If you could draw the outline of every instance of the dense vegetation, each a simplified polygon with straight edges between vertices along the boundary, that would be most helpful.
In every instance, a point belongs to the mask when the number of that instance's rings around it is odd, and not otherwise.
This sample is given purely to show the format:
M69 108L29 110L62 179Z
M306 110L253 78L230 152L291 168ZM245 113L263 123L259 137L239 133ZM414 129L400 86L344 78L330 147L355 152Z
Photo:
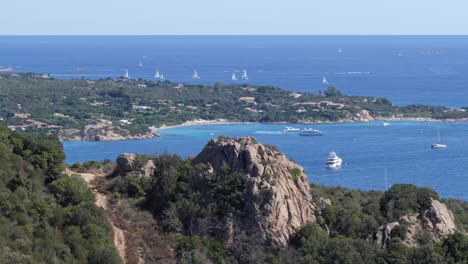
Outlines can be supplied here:
M13 132L4 127L0 128L0 263L121 263L113 245L111 226L107 220L104 210L96 207L94 203L94 196L80 177L75 176L69 177L62 174L65 155L57 138L52 136L39 138L29 135Z
M157 168L153 177L137 177L133 174L127 175L113 175L107 183L106 190L118 197L120 201L128 201L141 210L151 212L157 223L153 228L163 236L178 236L173 245L176 249L176 256L179 263L466 263L468 259L468 237L459 232L436 244L432 243L427 235L423 233L418 237L418 247L408 247L402 242L406 235L406 226L402 224L392 230L392 238L386 248L382 248L374 243L372 237L379 226L390 222L407 213L418 213L426 209L430 200L439 198L436 192L428 188L419 188L413 185L397 184L385 192L375 191L366 192L335 187L328 187L312 184L312 192L320 208L320 213L330 233L321 225L310 223L302 227L291 239L289 249L280 249L264 244L256 237L245 234L235 237L231 247L226 248L216 233L210 233L211 227L196 225L199 220L216 217L221 224L226 216L243 217L243 197L245 197L245 175L231 171L227 165L218 173L207 172L203 165L192 165L190 159L183 159L175 155L164 154L157 157L138 156L142 165L149 159L153 160ZM459 230L466 228L467 203L459 200L449 200L447 204L456 217ZM323 206L322 199L330 199L332 206ZM130 215L130 222L134 221Z
M44 78L34 74L0 75L0 116L4 125L21 124L25 121L20 118L13 118L15 113L31 113L30 118L50 124L60 125L66 128L81 128L97 119L105 119L133 133L147 132L149 126L172 125L195 119L203 119L207 120L222 119L233 121L268 122L304 122L349 120L362 110L368 110L373 117L422 117L440 119L468 117L466 109L449 109L442 107L415 105L400 107L394 106L387 99L356 96L344 96L335 87L330 87L323 95L310 93L294 94L290 91L270 86L229 85L218 83L211 85L182 85L173 83L138 80L117 81L109 79L99 80L62 80L50 78Z

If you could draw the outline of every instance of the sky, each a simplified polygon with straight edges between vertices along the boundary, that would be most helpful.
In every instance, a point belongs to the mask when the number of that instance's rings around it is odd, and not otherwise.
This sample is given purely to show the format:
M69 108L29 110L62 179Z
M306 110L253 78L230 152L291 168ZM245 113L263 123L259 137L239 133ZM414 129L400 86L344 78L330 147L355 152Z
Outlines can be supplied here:
M217 0L79 0L72 1L62 0L0 0L0 35L263 35L423 35L451 35L468 34L468 0L285 0L237 0L233 1Z

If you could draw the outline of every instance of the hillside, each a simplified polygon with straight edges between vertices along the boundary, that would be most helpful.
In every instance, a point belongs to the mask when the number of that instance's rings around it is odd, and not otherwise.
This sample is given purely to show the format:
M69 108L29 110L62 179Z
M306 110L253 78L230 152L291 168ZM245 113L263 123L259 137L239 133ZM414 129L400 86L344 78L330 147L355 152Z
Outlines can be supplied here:
M441 200L434 190L406 184L396 184L385 192L374 191L364 192L335 187L309 186L305 173L301 166L291 161L274 146L260 143L251 137L241 138L220 137L210 141L196 157L183 159L175 155L165 154L155 157L123 153L118 159L114 169L109 171L107 179L99 178L99 190L108 196L115 212L119 212L116 220L124 231L127 242L127 263L164 261L168 263L465 263L468 259L468 238L466 234L467 202L452 200ZM74 169L102 170L102 164L95 163L75 164Z
M94 204L95 197L87 187L82 178L75 175L66 176L62 173L65 156L60 143L56 137L52 136L39 138L21 133L13 132L5 127L0 127L0 263L120 263L121 261L113 245L112 238L112 230L104 210L97 208Z
M342 95L338 89L330 86L322 95L311 93L296 93L271 86L229 85L218 83L211 85L193 85L141 80L114 80L110 79L96 80L64 80L36 74L1 74L0 79L0 123L17 130L34 129L45 134L54 131L60 135L62 140L111 140L131 138L149 138L159 136L150 131L149 127L158 127L164 125L174 125L197 119L210 120L222 119L230 121L307 123L320 122L370 121L378 119L405 119L409 118L442 119L468 119L468 113L464 107L460 109L418 105L397 107L384 98L378 98Z

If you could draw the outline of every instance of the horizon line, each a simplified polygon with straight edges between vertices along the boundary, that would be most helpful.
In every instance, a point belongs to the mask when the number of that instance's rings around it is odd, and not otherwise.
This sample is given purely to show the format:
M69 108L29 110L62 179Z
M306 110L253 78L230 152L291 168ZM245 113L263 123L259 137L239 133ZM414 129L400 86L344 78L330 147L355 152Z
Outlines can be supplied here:
M375 37L384 36L445 36L468 36L468 32L467 34L0 34L0 37L68 37L90 37L94 36L125 37L135 37L158 36L171 36L176 37L180 36L207 37L223 36L228 37L261 36L319 36L327 37L354 36L363 36L370 37L377 36Z

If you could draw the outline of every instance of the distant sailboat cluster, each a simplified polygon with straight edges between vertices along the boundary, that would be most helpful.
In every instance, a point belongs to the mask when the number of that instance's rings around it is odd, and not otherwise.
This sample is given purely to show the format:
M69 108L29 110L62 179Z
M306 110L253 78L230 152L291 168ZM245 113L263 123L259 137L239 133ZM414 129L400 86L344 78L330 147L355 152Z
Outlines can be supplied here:
M161 81L165 79L164 74L157 69L154 75L154 79L159 80ZM125 73L119 78L126 79L130 79L130 77L128 69L123 69L121 70ZM192 75L192 79L195 80L200 80L201 78L197 70L198 69L195 69ZM249 79L246 68L245 70L244 68L241 78L243 80L247 80ZM231 81L239 81L234 70L231 76ZM138 65L141 68L143 68L143 63L141 59Z

